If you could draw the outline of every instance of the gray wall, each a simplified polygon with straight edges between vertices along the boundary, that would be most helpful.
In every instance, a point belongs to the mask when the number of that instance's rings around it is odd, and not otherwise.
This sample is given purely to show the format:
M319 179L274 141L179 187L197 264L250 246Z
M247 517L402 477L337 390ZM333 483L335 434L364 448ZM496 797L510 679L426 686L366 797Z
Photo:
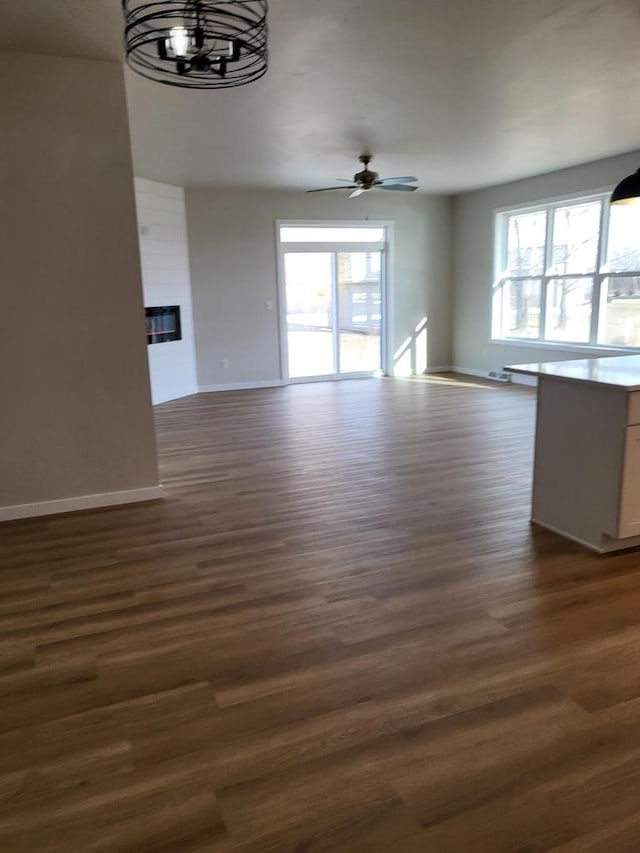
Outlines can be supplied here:
M548 198L610 188L640 166L640 153L633 153L461 195L454 199L454 285L453 364L457 367L481 371L500 369L506 364L525 363L612 354L616 351L590 348L564 348L546 344L534 346L490 342L491 330L491 292L494 270L494 222L496 209L512 205L524 205Z
M276 219L324 220L352 220L364 217L365 209L371 219L394 221L393 316L392 343L394 351L407 337L415 335L415 328L426 315L428 319L428 366L432 368L451 365L451 204L448 198L431 196L394 196L390 193L371 193L367 199L350 200L337 193L307 195L303 192L283 192L199 189L187 189L186 197L199 387L276 381L281 379L277 302L275 223ZM222 359L229 359L229 368L221 367Z
M0 408L0 518L4 507L156 486L157 482L155 443L149 388L129 138L122 67L113 63L8 53L0 54L0 143L2 223L0 230L1 287L2 294L0 352L2 404Z

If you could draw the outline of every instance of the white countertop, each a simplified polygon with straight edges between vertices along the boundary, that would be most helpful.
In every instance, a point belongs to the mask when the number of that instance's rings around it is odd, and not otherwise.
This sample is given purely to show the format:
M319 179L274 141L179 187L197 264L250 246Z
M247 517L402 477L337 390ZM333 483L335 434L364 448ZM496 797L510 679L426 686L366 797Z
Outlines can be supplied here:
M628 391L635 391L640 390L640 355L604 357L550 362L544 362L506 366L504 370L509 372L540 377L550 377L563 380L585 382L593 384L615 387Z

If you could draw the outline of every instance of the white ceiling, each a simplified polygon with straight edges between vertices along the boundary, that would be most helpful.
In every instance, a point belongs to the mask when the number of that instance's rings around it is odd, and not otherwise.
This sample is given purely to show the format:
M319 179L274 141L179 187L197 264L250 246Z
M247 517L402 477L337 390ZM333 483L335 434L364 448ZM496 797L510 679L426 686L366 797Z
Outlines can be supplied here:
M640 148L640 10L638 0L306 0L270 0L270 70L265 78L242 89L196 92L154 84L128 71L127 82L136 174L177 184L289 188L332 186L336 177L350 177L357 168L357 155L366 147L375 154L374 168L386 175L416 174L423 191L450 192L497 183ZM3 0L0 47L100 59L122 57L120 0Z

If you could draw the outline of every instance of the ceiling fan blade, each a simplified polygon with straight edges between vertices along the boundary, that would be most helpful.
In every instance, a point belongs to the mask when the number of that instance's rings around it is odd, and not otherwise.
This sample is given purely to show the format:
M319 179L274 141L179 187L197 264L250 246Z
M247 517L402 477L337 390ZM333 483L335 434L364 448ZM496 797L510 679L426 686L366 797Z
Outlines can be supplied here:
M355 189L357 185L353 185L347 186L341 186L315 189L307 190L308 193L315 192L322 192L336 190Z
M396 177L384 178L380 179L380 184L399 183L406 183L417 182L418 178L411 176L405 176L401 177Z
M353 184L353 178L350 179L336 178L336 180L344 183Z
M392 185L381 185L377 187L377 189L384 190L411 192L416 191L418 188L415 186L411 186L404 184L394 184Z
M357 197L361 195L365 192L365 189L361 187L357 187L353 193L351 193L349 197L352 198Z

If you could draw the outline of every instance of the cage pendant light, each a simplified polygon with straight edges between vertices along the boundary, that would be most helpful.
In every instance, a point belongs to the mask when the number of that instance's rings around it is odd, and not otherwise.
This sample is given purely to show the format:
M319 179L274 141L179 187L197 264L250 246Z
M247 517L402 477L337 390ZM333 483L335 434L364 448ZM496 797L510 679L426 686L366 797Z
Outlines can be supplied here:
M169 85L198 89L215 89L237 87L259 79L267 72L267 22L268 0L161 0L154 2L139 0L121 0L125 22L125 46L127 63L136 72L152 80Z

